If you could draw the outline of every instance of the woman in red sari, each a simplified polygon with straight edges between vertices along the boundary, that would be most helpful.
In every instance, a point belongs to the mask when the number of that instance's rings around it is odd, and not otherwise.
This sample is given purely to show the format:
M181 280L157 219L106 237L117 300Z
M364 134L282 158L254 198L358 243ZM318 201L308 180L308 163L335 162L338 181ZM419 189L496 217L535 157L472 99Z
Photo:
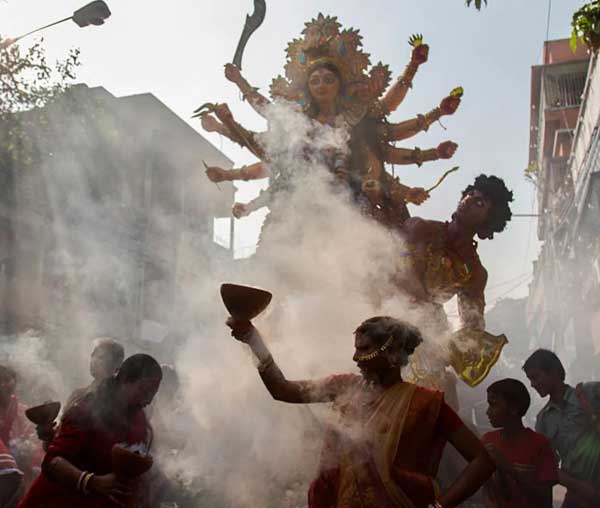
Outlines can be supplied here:
M281 372L256 329L248 322L241 322L230 319L228 323L237 339L248 344L259 361L259 373L267 389L276 400L293 403L332 402L338 417L326 433L319 474L310 487L309 508L453 508L473 494L489 477L495 468L482 444L444 401L442 393L429 390L401 380L401 368L408 363L408 358L422 341L421 333L414 327L391 317L374 317L363 322L355 332L355 353L353 358L362 375L342 374L319 380L289 381ZM450 442L469 463L454 483L444 492L440 493L435 480L440 458L446 442Z
M150 355L136 354L126 359L116 376L104 381L94 392L90 392L69 409L63 418L59 429L49 447L42 466L42 473L34 483L19 506L23 508L106 508L125 505L134 495L132 485L124 484L112 473L111 452L115 444L143 454L148 454L152 441L152 430L147 421L143 410L152 400L158 390L162 376L160 365Z

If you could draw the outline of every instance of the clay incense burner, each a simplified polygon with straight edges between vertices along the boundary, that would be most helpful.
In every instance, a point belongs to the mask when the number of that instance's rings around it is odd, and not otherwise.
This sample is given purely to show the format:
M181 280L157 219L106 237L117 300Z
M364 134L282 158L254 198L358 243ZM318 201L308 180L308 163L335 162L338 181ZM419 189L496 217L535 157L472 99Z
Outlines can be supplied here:
M30 408L25 411L26 417L32 422L38 426L48 426L56 419L60 411L61 406L61 402L47 402L47 403Z
M220 293L224 304L232 317L239 321L249 321L261 314L267 307L271 301L272 297L272 293L258 288L234 284L225 283L221 285Z

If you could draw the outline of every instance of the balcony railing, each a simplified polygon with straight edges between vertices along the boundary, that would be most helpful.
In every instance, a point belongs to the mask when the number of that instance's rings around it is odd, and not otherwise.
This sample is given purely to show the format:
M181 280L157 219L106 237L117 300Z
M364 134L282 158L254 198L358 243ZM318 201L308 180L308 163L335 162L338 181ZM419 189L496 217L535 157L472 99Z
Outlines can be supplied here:
M576 107L580 105L582 101L582 96L585 85L587 71L585 69L580 71L569 73L546 72L544 76L544 89L545 109L552 109L572 107Z

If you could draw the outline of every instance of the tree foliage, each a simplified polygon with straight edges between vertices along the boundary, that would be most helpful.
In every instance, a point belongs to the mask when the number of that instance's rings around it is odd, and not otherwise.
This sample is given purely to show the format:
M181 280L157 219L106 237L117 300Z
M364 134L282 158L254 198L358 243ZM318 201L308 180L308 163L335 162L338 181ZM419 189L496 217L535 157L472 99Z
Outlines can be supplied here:
M44 107L65 91L75 77L75 70L79 64L79 49L72 49L64 59L50 65L47 60L42 38L27 48L22 48L17 44L13 44L0 50L0 170L4 172L21 169L36 162L36 148L27 143L26 129L45 121Z
M45 51L41 40L26 49L22 49L18 44L14 44L4 49L0 49L0 119L4 119L9 115L36 108L42 107L67 88L69 83L75 78L75 70L79 63L79 49L71 50L64 60L56 62L53 66L48 64Z
M571 43L571 48L574 53L577 47L578 40L580 40L595 52L600 46L600 0L594 0L585 4L573 14L572 22Z
M484 6L484 3L487 7L487 0L466 0L466 3L469 8L472 5L474 5L477 10L480 10L483 4Z

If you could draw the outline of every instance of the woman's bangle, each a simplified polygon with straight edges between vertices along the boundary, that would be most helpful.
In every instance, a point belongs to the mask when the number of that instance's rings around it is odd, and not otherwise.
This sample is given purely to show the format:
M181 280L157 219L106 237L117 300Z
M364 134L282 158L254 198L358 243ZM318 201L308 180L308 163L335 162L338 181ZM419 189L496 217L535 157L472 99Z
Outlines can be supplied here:
M439 502L439 501L435 500L437 501L435 501L428 505L428 508L444 508Z
M86 495L90 494L89 493L89 491L87 489L88 483L90 479L94 476L94 473L87 473L86 477L83 479L81 491Z
M79 476L76 487L77 492L82 490L82 481L86 475L87 473L86 471L82 471Z

